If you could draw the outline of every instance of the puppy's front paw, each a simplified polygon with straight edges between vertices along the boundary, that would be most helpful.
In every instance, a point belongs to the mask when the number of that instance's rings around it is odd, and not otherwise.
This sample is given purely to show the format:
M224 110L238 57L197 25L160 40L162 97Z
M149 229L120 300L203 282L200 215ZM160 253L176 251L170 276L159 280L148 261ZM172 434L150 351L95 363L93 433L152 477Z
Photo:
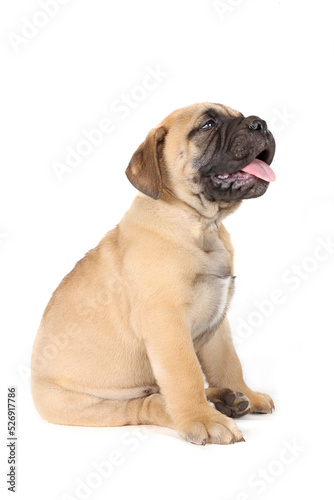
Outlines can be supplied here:
M206 394L207 398L210 402L214 403L216 409L222 413L228 416L233 418L237 418L242 416L246 414L250 411L251 405L250 401L247 396L246 396L240 392L235 392L228 388L222 389L208 388L210 389L206 389Z
M251 404L250 413L272 413L272 411L276 408L272 399L269 395L264 393L255 392L251 391L253 392L247 396L249 397Z
M186 420L176 426L179 433L185 440L195 444L205 445L206 443L223 444L232 444L240 441L244 441L241 431L237 427L231 418L225 416L219 413L211 407L210 408L205 415L201 415L200 418L195 418L190 420Z

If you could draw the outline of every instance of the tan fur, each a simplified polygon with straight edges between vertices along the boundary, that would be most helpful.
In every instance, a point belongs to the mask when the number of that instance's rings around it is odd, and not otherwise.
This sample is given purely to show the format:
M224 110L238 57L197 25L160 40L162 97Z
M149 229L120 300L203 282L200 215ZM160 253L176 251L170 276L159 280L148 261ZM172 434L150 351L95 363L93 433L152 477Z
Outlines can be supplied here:
M239 203L209 202L197 194L191 170L191 159L198 153L188 139L188 134L208 104L204 103L179 110L171 114L148 136L150 155L154 155L154 139L157 145L157 156L150 164L150 174L145 180L140 173L146 166L139 160L148 156L148 146L144 142L126 173L134 180L139 174L143 189L159 167L158 177L152 188L157 197L162 185L159 200L140 193L117 227L106 235L97 247L89 252L64 279L53 295L45 311L34 345L32 359L32 393L36 407L43 418L57 424L96 426L117 426L131 424L154 424L174 428L187 440L200 444L210 442L223 444L242 440L242 436L232 419L218 412L207 402L201 367L211 387L232 389L243 392L252 402L252 411L272 411L272 400L267 396L252 392L243 381L241 366L233 346L225 314L233 291L233 250L228 232L221 223L224 217L237 208ZM239 114L223 106L225 113L234 116ZM163 154L158 143L163 140Z

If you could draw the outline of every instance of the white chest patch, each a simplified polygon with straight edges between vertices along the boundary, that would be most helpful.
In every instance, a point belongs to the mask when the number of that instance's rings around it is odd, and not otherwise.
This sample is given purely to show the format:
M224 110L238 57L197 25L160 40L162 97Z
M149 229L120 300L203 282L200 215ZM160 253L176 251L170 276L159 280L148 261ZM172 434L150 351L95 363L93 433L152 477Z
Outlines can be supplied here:
M231 256L223 242L219 237L217 229L213 226L202 233L203 237L199 244L199 250L197 256L197 265L198 271L192 284L191 300L188 309L188 318L193 341L212 328L219 324L225 314L231 289L233 285L233 279L231 275Z
M198 280L193 289L193 300L189 308L189 323L193 340L219 323L224 315L227 304L228 295L232 280L231 276L224 277L220 277L216 275L202 275Z
M220 299L218 298L216 306L212 308L212 317L208 324L208 328L215 326L221 319L224 313L227 303L227 299L231 281L231 275L226 278L216 278L216 284L212 283L212 286L216 288L217 295L220 295Z

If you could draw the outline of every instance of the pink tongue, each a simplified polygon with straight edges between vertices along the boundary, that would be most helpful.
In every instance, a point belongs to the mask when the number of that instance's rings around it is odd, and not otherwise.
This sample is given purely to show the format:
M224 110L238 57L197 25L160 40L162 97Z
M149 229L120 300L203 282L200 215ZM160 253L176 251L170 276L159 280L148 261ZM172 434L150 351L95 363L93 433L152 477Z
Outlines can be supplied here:
M252 162L247 165L242 169L241 170L247 173L249 173L259 178L269 182L275 181L276 177L274 172L269 165L264 162L263 161L258 159L254 159Z

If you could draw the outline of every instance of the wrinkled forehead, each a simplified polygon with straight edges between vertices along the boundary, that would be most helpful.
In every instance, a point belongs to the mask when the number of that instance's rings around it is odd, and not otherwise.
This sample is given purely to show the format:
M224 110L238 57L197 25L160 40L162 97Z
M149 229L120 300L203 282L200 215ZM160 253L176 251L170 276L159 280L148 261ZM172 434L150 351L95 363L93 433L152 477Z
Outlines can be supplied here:
M159 125L167 128L169 132L178 131L182 132L183 135L187 133L202 120L208 118L208 119L217 117L226 118L234 118L243 116L240 112L222 104L206 102L188 106L188 107L178 109L166 117Z

